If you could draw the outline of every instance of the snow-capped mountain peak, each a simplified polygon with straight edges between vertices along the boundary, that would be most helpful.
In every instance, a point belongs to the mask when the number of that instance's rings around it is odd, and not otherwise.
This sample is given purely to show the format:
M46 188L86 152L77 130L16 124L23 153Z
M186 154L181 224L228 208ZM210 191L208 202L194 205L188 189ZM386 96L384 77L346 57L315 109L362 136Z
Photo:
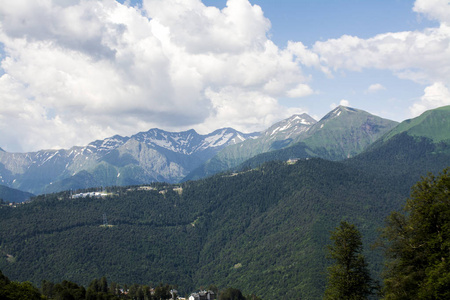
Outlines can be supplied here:
M338 106L323 117L320 121L331 119L338 117L346 113L349 113L362 112L362 111L349 107L340 105Z
M245 134L237 131L231 128L224 128L215 131L203 137L203 142L199 145L198 150L203 150L209 148L216 148L223 147L241 142L247 139L259 134L253 133L255 134Z
M273 137L278 135L282 135L284 139L285 138L289 138L290 136L304 132L311 126L317 122L313 118L306 114L302 114L300 115L296 114L287 119L281 121L275 124L265 131L265 136Z
M115 136L107 138L103 140L97 140L87 145L84 149L89 151L88 149L95 152L110 151L116 149L128 141L130 139L127 137L123 137L119 135L115 135Z
M237 143L246 139L252 135L241 133L230 128L223 128L206 135L200 135L194 129L182 132L168 132L158 129L152 129L146 132L142 132L136 135L132 136L132 138L149 146L163 148L178 153L189 155L206 150L210 148L222 148L228 145Z

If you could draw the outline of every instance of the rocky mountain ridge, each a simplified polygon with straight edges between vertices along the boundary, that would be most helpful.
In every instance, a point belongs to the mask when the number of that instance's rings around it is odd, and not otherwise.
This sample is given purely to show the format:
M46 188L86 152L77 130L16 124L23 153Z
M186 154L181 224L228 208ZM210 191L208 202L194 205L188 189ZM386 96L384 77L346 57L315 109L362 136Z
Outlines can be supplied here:
M306 114L296 114L288 118L276 123L263 132L256 138L247 140L239 144L232 145L221 150L213 157L188 175L184 180L194 180L220 172L234 167L259 154L281 149L288 147L296 140L307 132L318 121Z
M191 169L211 157L222 148L258 136L258 133L248 134L242 133L230 128L223 128L206 135L200 135L194 130L182 132L169 132L155 128L145 132L141 132L130 137L115 136L93 142L84 147L76 146L70 149L48 150L26 153L9 153L4 151L0 151L0 184L36 193L57 191L61 188L77 188L76 184L67 182L70 177L77 176L77 180L88 181L94 179L95 183L102 185L111 185L136 184L155 181L175 182L189 173Z
M237 145L233 145L223 149L186 177L187 180L202 178L231 168L235 168L249 161L248 166L254 166L265 161L289 158L298 158L319 157L331 160L340 160L355 156L360 153L376 140L397 125L397 122L381 118L364 111L344 106L338 106L318 121L304 116L294 116L275 125L264 132L257 138L245 141ZM279 133L275 138L271 138L275 132ZM285 130L285 126L290 129Z
M338 106L318 121L306 114L294 115L273 125L260 133L246 134L230 128L219 129L207 135L198 134L195 130L180 132L170 132L155 128L127 137L117 135L101 140L95 141L83 147L76 146L70 149L48 150L26 153L10 153L0 150L0 184L36 194L97 186L128 185L144 184L157 181L172 183L200 178L236 167L249 160L249 166L276 159L318 157L330 160L342 160L359 154L385 134L398 125L397 122L381 118L361 110L343 106ZM412 124L422 119L413 119Z

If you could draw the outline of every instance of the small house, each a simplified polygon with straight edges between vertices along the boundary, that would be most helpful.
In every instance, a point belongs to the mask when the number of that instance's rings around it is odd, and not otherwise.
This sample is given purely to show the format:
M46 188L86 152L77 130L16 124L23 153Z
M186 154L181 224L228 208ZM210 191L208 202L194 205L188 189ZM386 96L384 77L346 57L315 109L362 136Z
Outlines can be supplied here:
M216 298L216 296L214 292L210 290L206 291L205 290L194 293L192 293L189 298L189 300L215 300Z

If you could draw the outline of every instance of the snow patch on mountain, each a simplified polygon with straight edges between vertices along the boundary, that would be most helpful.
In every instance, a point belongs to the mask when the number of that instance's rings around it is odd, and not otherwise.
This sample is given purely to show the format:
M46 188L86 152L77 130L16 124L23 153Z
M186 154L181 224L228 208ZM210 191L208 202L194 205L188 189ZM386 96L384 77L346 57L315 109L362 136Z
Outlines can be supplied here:
M221 146L225 144L230 141L233 135L232 133L224 134L224 132L222 132L222 133L211 136L208 136L203 139L202 148L212 147L216 147Z
M301 115L294 115L287 119L281 121L275 124L265 131L265 135L270 137L274 139L287 138L293 135L297 135L308 130L310 126L311 126L317 122L307 114L303 114Z
M140 133L132 137L132 138L149 146L154 147L160 147L171 151L177 153L189 155L207 150L207 149L224 147L228 145L244 141L246 139L254 135L247 135L228 128L223 128L206 135L200 135L195 130L191 130L184 132L175 132L177 133L166 132L159 129L152 129L146 132Z

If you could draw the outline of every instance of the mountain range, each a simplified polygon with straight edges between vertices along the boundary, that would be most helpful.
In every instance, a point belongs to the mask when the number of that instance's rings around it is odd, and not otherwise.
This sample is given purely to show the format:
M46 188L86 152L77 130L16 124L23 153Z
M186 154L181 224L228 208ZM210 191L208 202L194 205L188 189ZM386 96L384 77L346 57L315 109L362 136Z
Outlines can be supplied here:
M296 115L275 124L263 132L247 134L228 128L220 129L206 135L201 135L193 130L182 132L169 132L158 129L152 129L126 138L118 135L102 140L97 140L83 147L74 147L70 149L48 150L26 153L10 153L0 149L0 181L2 185L36 194L55 192L64 190L103 186L143 184L151 182L165 182L172 183L201 178L236 167L256 155L290 147L301 143L304 153L298 157L320 157L333 160L339 160L353 156L361 152L378 138L398 124L396 122L387 120L353 108L339 106L317 122L307 114Z
M206 135L201 135L193 130L182 132L168 132L158 129L153 129L128 137L123 137L118 135L102 140L95 141L84 147L76 147L66 150L44 150L28 153L10 153L0 150L0 179L2 184L11 187L37 194L72 189L101 186L141 184L156 181L177 182L186 176L190 171L209 158L222 148L257 136L257 134L245 134L230 128L223 128Z
M401 123L387 131L372 121L367 125L367 118L377 118L357 110L340 107L315 124L298 136L310 130L309 136L287 147L259 154L230 171L220 173L203 179L175 184L155 183L142 186L108 187L102 197L75 197L69 191L37 196L31 203L14 207L0 205L0 270L12 280L39 282L44 279L57 282L64 279L86 284L93 278L104 276L114 282L143 284L165 282L178 285L181 296L200 287L214 284L221 288L232 286L265 299L285 298L292 299L322 299L326 281L325 270L329 264L325 250L330 241L328 233L345 220L358 226L362 234L365 252L373 277L379 278L383 264L383 254L369 247L379 238L379 229L384 226L384 219L392 211L401 209L410 192L411 186L430 171L436 174L450 165L450 106L429 111L418 117ZM330 141L340 141L339 133L354 132L348 145L338 145L334 142L311 143L316 133L327 128L329 123L332 134L327 136ZM359 125L374 136L380 134L375 128L386 132L373 142L365 142L364 150L358 150L363 141ZM334 160L319 158L322 152L352 157ZM344 127L343 117L347 120L358 120ZM304 122L305 118L294 116L295 121ZM352 148L361 153L353 155ZM318 156L300 157L305 154ZM338 130L341 125L347 130ZM107 215L108 225L104 224Z
M181 294L214 284L221 288L232 286L265 299L285 298L292 299L321 299L325 288L325 270L329 264L325 250L330 241L328 233L345 220L358 226L362 234L365 252L373 277L379 279L383 264L383 254L369 247L379 238L379 231L389 213L403 207L413 185L429 172L437 173L450 166L450 106L429 111L416 118L402 122L388 130L379 124L382 120L355 109L340 107L305 130L297 128L298 135L287 135L279 140L300 139L289 146L256 155L233 169L198 180L174 184L155 183L142 186L108 187L102 197L76 197L69 191L37 196L29 203L15 207L0 205L0 270L10 278L39 284L43 279L57 282L64 279L85 284L94 277L106 276L109 280L122 283L157 284L161 282L176 284ZM314 142L315 135L329 127L331 134L320 133L330 141ZM284 122L284 127L297 121L305 124L306 117L295 116ZM321 153L352 157L332 160L320 158ZM241 144L265 139L261 135ZM95 148L109 148L101 140ZM345 136L347 143L337 144ZM266 143L278 144L277 139ZM125 144L130 141L125 138L121 143Z
M186 179L197 179L229 169L238 167L247 161L247 165L256 159L259 163L259 159L263 153L267 153L271 159L267 159L263 161L278 159L272 155L282 153L275 150L286 149L284 153L289 153L288 159L298 158L319 157L330 160L340 160L352 157L359 153L399 123L378 117L361 110L343 106L338 106L317 122L307 115L295 116L276 124L264 132L257 138L224 148L213 157L191 173ZM292 149L296 153L291 153Z

